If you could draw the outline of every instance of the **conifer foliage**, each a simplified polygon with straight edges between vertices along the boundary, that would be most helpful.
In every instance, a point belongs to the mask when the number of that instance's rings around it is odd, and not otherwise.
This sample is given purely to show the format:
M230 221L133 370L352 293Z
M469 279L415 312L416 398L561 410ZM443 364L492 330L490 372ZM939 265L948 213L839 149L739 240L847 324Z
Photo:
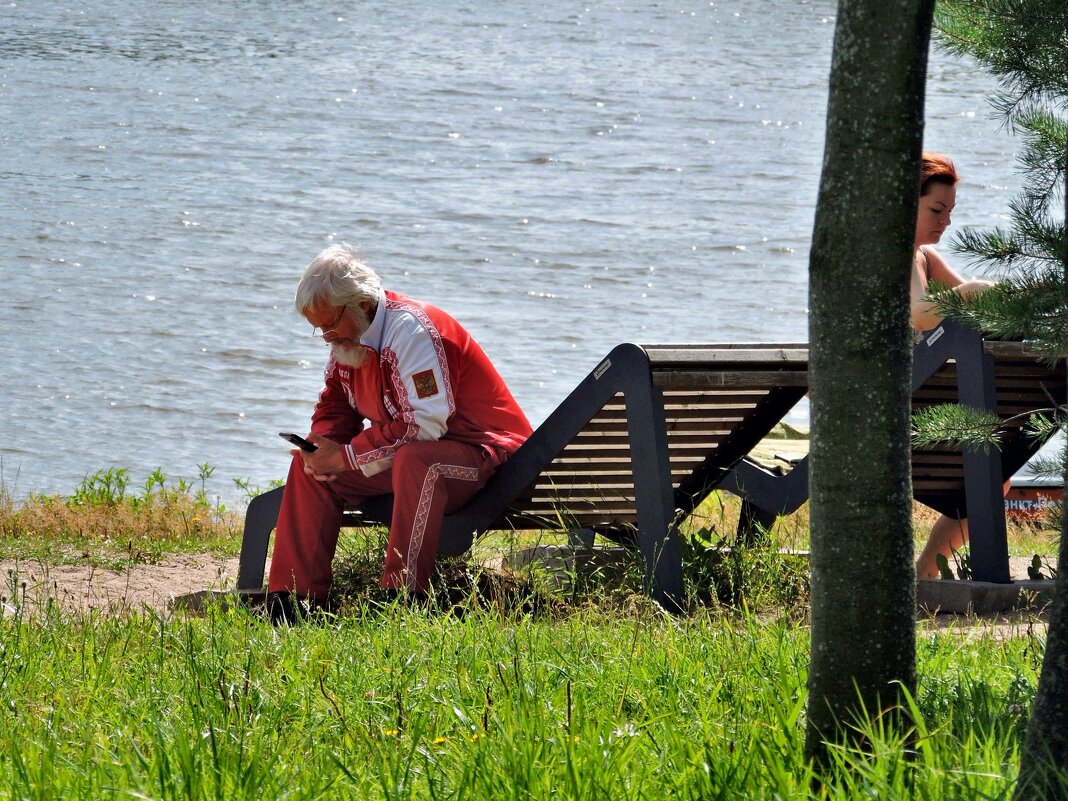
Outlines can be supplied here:
M970 322L993 335L1032 341L1052 361L1064 358L1068 351L1068 308L1066 290L1064 195L1065 163L1068 139L1068 2L1056 0L944 0L937 6L935 19L938 45L951 52L976 59L999 79L1000 89L991 100L1010 130L1020 135L1022 143L1019 159L1025 180L1022 193L1009 204L1010 227L984 231L965 231L956 235L954 244L974 261L994 266L1002 275L995 290L962 301L952 292L939 298L949 316Z
M1010 129L1022 137L1020 160L1024 175L1023 192L1010 204L1010 228L984 232L966 232L957 236L955 245L979 262L996 265L1005 275L994 289L961 303L947 292L938 303L949 315L1001 337L1030 340L1051 363L1068 358L1068 250L1065 193L1068 158L1068 4L1063 0L941 0L935 14L938 43L949 51L974 58L999 78L1000 90L992 100ZM1058 576L1039 684L1022 752L1015 800L1068 797L1068 517L1062 515ZM1068 430L1066 409L1060 408L1038 425ZM1056 466L1068 484L1068 453L1062 451Z

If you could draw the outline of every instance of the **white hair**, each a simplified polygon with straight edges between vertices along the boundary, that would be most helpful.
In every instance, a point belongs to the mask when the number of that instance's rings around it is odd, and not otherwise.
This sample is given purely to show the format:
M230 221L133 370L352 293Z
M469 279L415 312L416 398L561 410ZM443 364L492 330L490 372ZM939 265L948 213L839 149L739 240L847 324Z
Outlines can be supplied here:
M332 246L322 251L308 266L297 288L294 300L297 311L306 316L313 307L324 302L332 306L355 306L367 300L377 302L381 289L381 279L363 260L355 248L347 244Z

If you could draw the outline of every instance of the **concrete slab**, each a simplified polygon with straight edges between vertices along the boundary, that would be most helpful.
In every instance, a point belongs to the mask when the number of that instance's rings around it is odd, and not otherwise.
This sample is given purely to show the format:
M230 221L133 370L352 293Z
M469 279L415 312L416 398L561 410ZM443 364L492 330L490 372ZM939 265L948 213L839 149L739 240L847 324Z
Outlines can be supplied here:
M928 614L943 613L973 615L986 615L1024 609L1040 610L1052 601L1055 581L1051 580L1019 580L1005 584L967 580L924 579L917 581L916 597L918 609Z
M619 546L605 546L597 545L591 548L578 548L567 545L537 545L512 552L501 557L498 564L487 562L486 566L492 569L522 570L534 565L552 579L559 588L571 587L575 580L588 581L596 577L609 582L622 581L628 568L636 559L635 553Z
M203 613L209 604L215 604L224 609L229 608L234 605L243 606L253 606L264 603L266 596L266 589L258 590L202 590L174 597L169 604L169 609L187 611L197 614Z
M1010 561L1010 574L1018 578L1011 583L1005 584L967 580L930 579L917 581L916 597L918 610L924 614L989 615L1024 610L1041 610L1052 602L1054 581L1024 579L1031 558L1013 557ZM540 545L519 550L504 556L500 561L501 566L515 571L535 563L562 584L593 574L613 574L622 578L628 559L628 550L617 546L596 547L591 550L574 548L570 546ZM787 551L796 555L807 556L807 551Z

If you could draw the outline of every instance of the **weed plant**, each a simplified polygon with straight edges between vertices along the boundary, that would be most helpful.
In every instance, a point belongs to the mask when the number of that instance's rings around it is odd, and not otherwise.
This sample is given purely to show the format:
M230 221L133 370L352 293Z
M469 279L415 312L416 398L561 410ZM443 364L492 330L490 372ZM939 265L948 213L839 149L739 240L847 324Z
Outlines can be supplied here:
M644 566L637 551L612 546L606 550L535 559L518 568L509 568L507 558L480 563L475 555L438 560L432 582L434 590L433 602L440 608L461 607L471 603L506 614L570 615L589 605L623 614L648 602L644 590ZM770 540L753 547L738 548L710 539L703 531L681 538L686 606L696 608L708 606L806 618L809 592L807 559L775 547ZM342 534L334 562L333 607L342 608L381 603L388 598L379 585L382 558L387 546L388 532L381 528L368 528ZM548 540L562 539L539 532L517 532L514 541L496 543L505 554L546 545Z
M470 603L531 612L539 583L532 573L510 575L504 572L484 569L471 557L437 559L432 580L432 605L439 610L459 609ZM330 604L332 608L358 614L365 612L376 614L393 599L380 585L383 555L387 550L388 530L381 527L369 527L343 533L339 540L337 554L334 561Z
M241 519L216 497L210 497L205 486L215 469L207 463L200 465L197 483L179 479L171 482L160 468L147 477L139 488L132 488L126 468L110 468L86 477L70 496L30 494L22 503L15 500L6 485L0 485L0 555L56 563L87 561L111 566L155 560L165 552L211 551L236 554L240 544Z

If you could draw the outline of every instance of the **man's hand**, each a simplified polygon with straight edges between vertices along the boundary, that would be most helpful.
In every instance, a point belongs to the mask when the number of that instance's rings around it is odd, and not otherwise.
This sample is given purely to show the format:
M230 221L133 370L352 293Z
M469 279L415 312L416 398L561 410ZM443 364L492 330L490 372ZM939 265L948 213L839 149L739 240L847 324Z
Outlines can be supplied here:
M303 459L305 473L320 481L326 482L335 481L339 474L346 472L349 468L338 444L331 440L311 432L306 438L317 445L318 449L313 452L307 452L297 448L292 449L290 453Z

